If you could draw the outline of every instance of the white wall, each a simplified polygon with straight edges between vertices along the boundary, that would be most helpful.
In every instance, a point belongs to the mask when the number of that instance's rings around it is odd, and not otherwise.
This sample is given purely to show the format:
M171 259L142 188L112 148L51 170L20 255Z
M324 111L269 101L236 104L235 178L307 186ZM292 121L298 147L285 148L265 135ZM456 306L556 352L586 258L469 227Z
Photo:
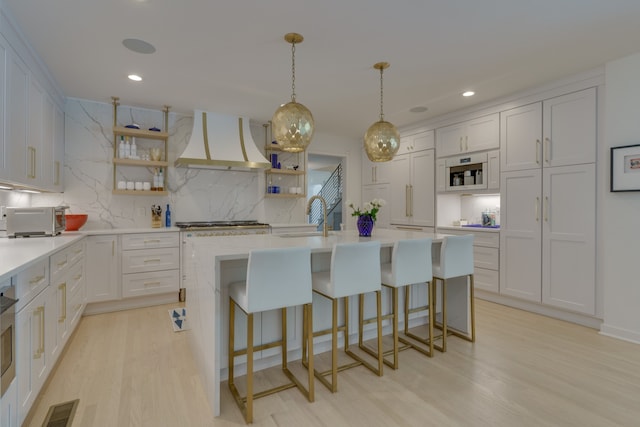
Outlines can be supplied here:
M602 214L599 222L601 229L601 249L600 253L604 288L604 322L601 328L602 333L633 341L640 342L640 270L638 266L640 259L640 192L616 193L609 192L609 165L610 159L609 148L615 146L640 144L640 53L606 64L606 95L605 106L606 124L604 145L605 156L601 156L603 167L600 181L606 180L606 188L602 191L600 204Z
M83 229L98 229L150 227L150 208L151 204L171 205L173 221L216 220L238 220L253 219L269 223L297 223L306 222L304 199L283 199L265 198L265 183L264 172L225 171L168 167L168 196L133 196L112 194L113 122L113 106L107 103L68 98L65 109L65 193L32 195L33 206L66 204L70 206L73 213L89 213L89 219ZM192 130L192 117L171 113L169 119L169 165L184 151ZM120 125L136 122L143 128L162 125L162 111L136 108L121 105L118 110L118 120ZM349 141L342 137L324 134L316 134L311 145L319 153L344 157L349 156L349 146L357 146L357 141ZM253 139L260 146L264 138L262 125L251 126ZM348 176L360 177L360 162L350 161ZM359 196L360 181L350 178L347 190Z

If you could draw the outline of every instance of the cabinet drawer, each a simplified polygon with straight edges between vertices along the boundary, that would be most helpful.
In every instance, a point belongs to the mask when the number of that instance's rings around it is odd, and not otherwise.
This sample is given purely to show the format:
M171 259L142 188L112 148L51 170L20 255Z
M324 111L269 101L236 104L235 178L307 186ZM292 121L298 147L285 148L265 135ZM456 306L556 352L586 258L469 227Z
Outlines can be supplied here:
M28 268L19 272L16 276L16 297L19 300L16 305L16 311L18 311L27 304L49 284L49 259L47 258L40 261Z
M69 271L68 276L66 281L69 294L73 294L77 288L82 286L85 280L85 266L83 262L80 262L73 266Z
M74 292L72 292L67 307L67 314L68 328L70 334L75 327L75 325L79 320L82 314L84 306L85 297L84 286L74 287Z
M475 267L474 272L474 288L488 291L498 293L499 291L499 271L480 268Z
M477 268L484 268L494 270L499 270L499 250L496 248L490 248L484 247L474 246L473 250L474 258L474 266Z
M162 233L158 233L130 234L122 234L122 249L124 250L139 249L154 248L179 247L179 232L170 232Z
M499 248L500 237L499 233L493 232L478 232L474 234L474 246L481 246L495 248Z
M141 250L122 251L122 272L125 274L175 269L179 269L179 248L175 247L173 248L168 248Z
M174 270L128 274L123 275L122 289L124 298L165 293L179 290L179 270Z
M52 280L54 280L61 275L64 274L67 269L84 256L85 246L84 240L73 245L54 254L50 258L50 272Z

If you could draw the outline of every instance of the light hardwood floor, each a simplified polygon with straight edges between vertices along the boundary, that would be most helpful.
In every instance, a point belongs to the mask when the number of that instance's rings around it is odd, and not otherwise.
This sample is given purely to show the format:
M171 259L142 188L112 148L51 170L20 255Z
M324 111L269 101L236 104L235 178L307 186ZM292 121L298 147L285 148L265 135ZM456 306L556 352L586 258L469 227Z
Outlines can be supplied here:
M309 404L295 388L255 401L255 426L634 426L640 426L640 346L599 335L595 330L479 300L477 304L477 342L473 344L456 338L449 338L447 354L438 353L431 360L410 349L400 353L400 368L396 372L385 366L384 377L378 377L361 367L339 373L339 392L333 395L316 381L316 401ZM232 426L245 425L224 383L221 397L222 415L212 419L187 343L187 332L172 333L167 312L171 305L84 317L25 425L41 426L49 405L80 398L73 427L119 426L180 427ZM257 390L280 374L269 369L255 379Z

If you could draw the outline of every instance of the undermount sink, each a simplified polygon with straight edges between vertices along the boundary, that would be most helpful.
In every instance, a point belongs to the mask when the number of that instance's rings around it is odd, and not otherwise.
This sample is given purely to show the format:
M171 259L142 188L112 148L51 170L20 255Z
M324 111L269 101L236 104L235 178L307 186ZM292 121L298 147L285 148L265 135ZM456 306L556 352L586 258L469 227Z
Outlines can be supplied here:
M321 236L322 236L322 232L301 232L299 233L290 233L276 234L276 236L284 238L306 237Z

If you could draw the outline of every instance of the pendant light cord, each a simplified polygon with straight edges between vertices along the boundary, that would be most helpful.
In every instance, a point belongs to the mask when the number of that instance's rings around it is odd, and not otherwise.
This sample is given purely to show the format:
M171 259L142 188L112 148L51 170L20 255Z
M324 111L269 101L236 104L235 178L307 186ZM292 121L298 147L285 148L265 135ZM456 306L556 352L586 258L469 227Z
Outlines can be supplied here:
M380 68L380 121L384 121L383 106L383 68Z
M291 101L295 103L296 94L295 93L295 42L292 42L292 91Z

